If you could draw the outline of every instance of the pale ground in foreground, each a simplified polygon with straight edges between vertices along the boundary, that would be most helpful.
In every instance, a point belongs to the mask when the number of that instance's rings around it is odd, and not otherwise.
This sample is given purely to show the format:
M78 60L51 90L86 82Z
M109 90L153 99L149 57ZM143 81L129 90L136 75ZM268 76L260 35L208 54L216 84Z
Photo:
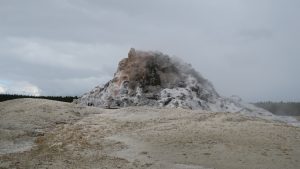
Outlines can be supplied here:
M126 168L133 168L198 169L202 168L231 169L300 169L300 128L289 126L285 124L247 117L232 113L212 113L201 111L195 111L179 109L155 109L139 107L111 110L106 110L98 108L82 107L72 104L45 100L20 99L0 103L0 168Z

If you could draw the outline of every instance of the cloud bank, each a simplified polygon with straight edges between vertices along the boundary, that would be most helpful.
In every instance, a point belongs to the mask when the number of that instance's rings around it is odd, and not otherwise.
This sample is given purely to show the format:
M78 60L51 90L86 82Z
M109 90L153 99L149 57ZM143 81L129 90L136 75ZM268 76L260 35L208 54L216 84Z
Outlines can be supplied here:
M33 0L23 1L11 0L0 2L0 81L19 82L25 81L39 88L42 95L80 95L97 85L105 82L112 77L119 61L127 55L128 50L132 47L142 50L158 50L170 55L175 55L192 64L195 69L212 82L219 93L226 96L236 94L248 101L267 100L300 101L300 81L298 77L300 58L300 52L299 48L300 38L299 9L300 1L292 0L288 1L272 0L249 0L207 1L191 0L187 1L171 0L160 0L146 1L132 0L124 1L60 0L49 0L43 1Z
M0 94L18 94L25 95L40 96L41 94L41 89L40 89L36 86L28 82L22 81L20 82L11 82L7 83L10 85L4 85L0 84Z

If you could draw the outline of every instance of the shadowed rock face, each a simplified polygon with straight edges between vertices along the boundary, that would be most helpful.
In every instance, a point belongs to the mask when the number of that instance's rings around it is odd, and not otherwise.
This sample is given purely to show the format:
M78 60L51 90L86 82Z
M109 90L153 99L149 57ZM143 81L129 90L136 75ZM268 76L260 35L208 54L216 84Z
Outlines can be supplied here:
M75 102L80 104L101 107L117 107L138 106L149 105L147 106L166 107L177 107L193 109L200 109L220 111L226 111L226 100L220 97L213 87L213 85L204 78L189 65L176 58L169 57L169 56L159 52L154 52L136 51L135 49L131 49L128 54L128 57L120 61L116 72L113 79L103 86L98 86L88 93L85 94Z

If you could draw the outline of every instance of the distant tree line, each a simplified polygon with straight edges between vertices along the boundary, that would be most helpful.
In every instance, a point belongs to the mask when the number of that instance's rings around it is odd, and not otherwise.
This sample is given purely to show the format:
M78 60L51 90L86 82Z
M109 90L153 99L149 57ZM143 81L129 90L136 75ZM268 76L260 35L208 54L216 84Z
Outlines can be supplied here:
M273 113L273 114L280 115L298 116L300 116L300 102L273 102L267 101L269 102L259 102L254 104L259 107L260 107L269 111Z
M73 102L74 99L78 99L78 97L76 96L72 97L74 96L34 96L26 95L10 94L0 94L0 102L6 101L9 100L17 99L22 98L28 98L45 99L58 101L67 102Z

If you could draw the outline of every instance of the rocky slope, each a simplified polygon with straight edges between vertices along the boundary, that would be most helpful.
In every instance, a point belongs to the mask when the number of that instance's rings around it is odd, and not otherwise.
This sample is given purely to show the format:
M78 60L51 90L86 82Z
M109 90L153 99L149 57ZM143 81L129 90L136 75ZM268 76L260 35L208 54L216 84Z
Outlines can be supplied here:
M217 93L213 86L208 80L204 78L188 64L184 63L180 59L169 57L169 56L159 52L152 52L136 51L135 49L131 49L128 54L128 58L123 59L119 64L117 71L114 75L114 78L103 86L98 86L91 91L85 94L75 102L83 105L87 105L99 107L118 107L139 106L172 107L178 107L190 109L198 109L214 111L231 112L239 111L245 107L239 104L240 99L232 98L223 98Z

